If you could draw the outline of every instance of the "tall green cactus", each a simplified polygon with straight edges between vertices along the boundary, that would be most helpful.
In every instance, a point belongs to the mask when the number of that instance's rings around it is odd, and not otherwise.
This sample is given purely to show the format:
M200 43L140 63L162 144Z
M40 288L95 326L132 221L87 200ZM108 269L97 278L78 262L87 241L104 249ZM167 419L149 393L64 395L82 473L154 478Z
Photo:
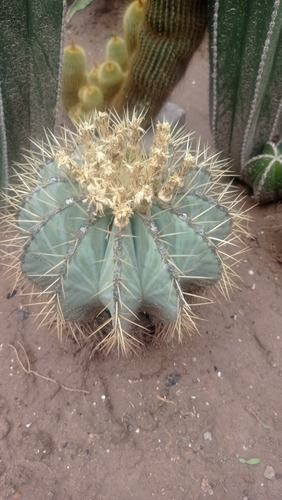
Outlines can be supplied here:
M105 334L99 346L108 352L115 347L123 353L136 348L141 341L135 334L137 330L146 331L142 322L144 311L148 313L159 334L168 338L179 337L195 328L195 314L190 302L197 297L197 303L202 300L198 291L216 283L223 293L227 292L236 274L234 268L239 250L243 215L237 198L232 197L234 190L230 185L221 184L222 168L215 156L208 157L207 152L192 151L188 137L182 134L171 135L169 123L158 123L153 143L148 154L144 150L142 139L144 133L140 127L142 116L125 117L121 120L105 113L96 113L92 121L78 125L76 134L63 129L63 146L59 141L39 148L38 156L33 155L18 176L25 186L18 195L16 186L8 198L9 205L15 209L18 229L15 230L15 216L11 214L11 227L16 231L14 239L9 236L9 254L14 243L16 278L24 275L41 288L41 299L43 320L47 316L61 328L67 325L74 331L79 329L95 337L102 330ZM231 257L227 257L226 247L230 242Z
M213 0L211 4L210 50L211 60L211 124L216 148L223 152L224 157L232 157L235 172L254 187L258 182L255 178L245 173L245 165L252 157L260 154L265 144L276 136L282 136L282 7L281 0L251 0L247 2L243 0ZM265 175L266 186L261 185L259 193L254 190L259 202L275 200L279 194L276 184L282 182L282 169L272 176L270 168L268 174L272 180L272 186Z
M62 48L62 26L65 4L63 0L2 0L0 7L0 38L1 42L0 59L0 102L0 187L6 186L8 175L7 166L14 161L20 161L22 148L30 148L30 137L40 139L43 135L44 128L53 129L54 127L58 94L60 63Z
M155 117L167 97L184 74L189 62L202 40L207 26L207 0L150 0L145 4L143 22L139 29L137 46L130 59L128 75L121 90L113 101L112 105L119 113L125 107L138 109L140 112L144 109L149 110L146 122L150 123L150 117Z

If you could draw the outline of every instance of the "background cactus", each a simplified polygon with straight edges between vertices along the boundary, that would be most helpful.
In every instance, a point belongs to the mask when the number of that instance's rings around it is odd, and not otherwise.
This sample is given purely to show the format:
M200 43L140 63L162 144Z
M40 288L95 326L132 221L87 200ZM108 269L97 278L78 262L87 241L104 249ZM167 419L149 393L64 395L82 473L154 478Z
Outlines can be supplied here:
M64 1L50 0L33 0L27 9L26 2L20 2L16 0L2 0L0 8L0 37L1 41L0 64L0 188L6 185L8 178L8 166L14 161L20 161L21 155L21 148L30 148L30 138L39 139L44 135L44 127L53 130L55 124L58 94L62 46L62 27L65 5Z
M135 0L129 4L126 9L123 16L123 30L126 49L129 57L133 54L137 47L140 27L143 21L145 9L146 0Z
M202 41L207 25L207 0L192 0L188 1L172 0L149 0L144 7L144 17L143 22L139 29L137 47L131 56L129 68L127 77L120 91L113 101L112 105L118 112L127 107L132 109L134 107L140 111L144 109L150 110L145 125L150 123L150 119L154 118L178 81L184 74L191 57Z
M223 153L223 157L232 159L235 172L244 180L249 179L252 187L259 182L244 173L245 165L251 158L261 153L265 144L282 135L282 53L280 49L282 42L282 5L280 0L273 0L269 2L262 0L240 1L235 3L230 0L188 0L147 0L135 0L129 4L124 13L123 24L125 43L130 57L126 79L119 92L109 105L120 113L125 109L149 109L144 126L149 125L151 119L155 117L176 84L181 79L192 56L202 40L208 21L210 26L210 108L211 124L215 147ZM282 179L281 169L273 173L268 171L267 193L262 185L259 196L255 196L261 203L275 200L281 195L276 183Z
M223 152L224 157L232 157L235 172L256 189L261 179L261 168L258 169L258 179L249 174L249 159L260 154L266 142L270 141L277 135L282 136L282 29L282 5L280 0L265 1L257 0L232 2L232 0L215 0L211 4L210 53L211 57L211 125L216 148ZM276 174L268 173L270 182L260 186L260 190L258 198L260 202L276 200L282 178L282 171L280 167L280 173L276 170Z
M123 353L135 348L142 342L137 330L146 331L142 319L145 310L158 334L170 339L175 336L180 340L184 333L195 328L195 314L189 300L196 298L201 301L198 290L216 283L223 293L227 293L236 274L234 267L240 247L241 225L244 215L230 185L221 184L222 166L215 156L208 157L207 152L195 151L192 155L189 137L179 134L172 137L168 123L157 125L154 141L147 155L142 144L143 131L140 127L143 117L134 115L131 121L126 115L123 120L104 114L95 114L93 121L78 126L76 135L63 129L63 145L47 143L46 149L40 145L38 156L33 155L18 176L27 188L24 195L15 189L8 199L11 206L15 208L18 227L15 238L15 264L17 277L23 274L41 288L42 316L57 322L59 329L68 324L74 332L78 329L95 337L101 330L105 334L98 346L108 352L115 347ZM226 246L230 242L231 258L227 257ZM13 215L10 226L15 227Z
M64 51L64 55L62 77L62 102L65 108L69 110L78 103L79 99L78 94L80 88L86 84L87 77L86 76L86 55L84 49L81 47L73 44L66 47Z
M109 61L113 61L117 63L123 71L126 71L128 64L128 57L126 48L124 40L120 37L115 36L111 38L107 44L106 49L106 60Z
M277 144L271 142L267 143L261 154L252 158L244 165L243 174L243 179L249 184L253 186L255 201L262 203L282 199L282 140Z

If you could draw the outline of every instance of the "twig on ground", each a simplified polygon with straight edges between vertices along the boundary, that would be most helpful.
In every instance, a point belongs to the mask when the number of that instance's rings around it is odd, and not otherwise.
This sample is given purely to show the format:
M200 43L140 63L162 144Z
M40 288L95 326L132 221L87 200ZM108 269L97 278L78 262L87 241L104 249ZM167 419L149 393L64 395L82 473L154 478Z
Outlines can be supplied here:
M30 375L34 375L45 380L56 384L62 388L68 391L73 392L80 392L85 394L89 394L89 391L82 389L76 389L70 388L62 384L56 380L49 377L43 375L31 369L30 362L25 349L22 344L19 341L18 343L23 351L27 365L27 369L24 365L20 359L19 354L15 346L11 344L8 345L8 347L11 347L14 351L16 355L17 360L20 366L23 370L26 373Z

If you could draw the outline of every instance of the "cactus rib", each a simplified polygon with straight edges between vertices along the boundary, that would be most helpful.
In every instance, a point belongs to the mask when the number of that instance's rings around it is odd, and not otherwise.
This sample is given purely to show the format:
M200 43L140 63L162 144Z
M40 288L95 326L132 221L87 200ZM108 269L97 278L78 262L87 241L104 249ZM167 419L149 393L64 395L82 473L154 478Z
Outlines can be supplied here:
M138 332L146 330L140 319L145 310L159 335L171 340L175 335L180 341L183 334L196 329L196 317L191 300L206 301L198 291L213 284L224 293L228 291L236 277L235 266L240 249L245 215L239 205L240 199L233 196L233 188L221 182L221 164L214 155L209 157L206 151L192 151L189 137L182 132L174 135L167 123L159 123L156 128L154 141L148 154L141 145L144 132L140 127L144 116L135 114L131 119L128 114L121 119L112 114L95 113L90 121L77 125L77 133L63 129L63 145L58 141L39 148L38 158L33 154L29 161L29 171L25 166L22 175L26 192L15 196L4 195L16 212L16 229L14 215L9 220L15 234L14 249L16 277L25 276L42 290L39 295L48 297L42 309L42 321L56 321L59 330L68 326L74 333L78 330L100 339L97 347L109 352L114 347L124 354L137 348L143 341ZM225 246L229 244L236 251L228 257Z

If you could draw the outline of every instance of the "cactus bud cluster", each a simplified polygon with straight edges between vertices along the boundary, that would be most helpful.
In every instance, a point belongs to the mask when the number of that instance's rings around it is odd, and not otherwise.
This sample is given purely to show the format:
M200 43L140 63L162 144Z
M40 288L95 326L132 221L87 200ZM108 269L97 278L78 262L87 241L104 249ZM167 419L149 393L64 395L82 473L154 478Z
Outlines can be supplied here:
M60 140L48 140L46 145L39 145L38 156L34 152L17 176L21 181L21 190L12 185L7 199L14 212L10 217L10 225L15 234L9 237L9 255L14 244L14 267L18 279L25 277L37 287L30 292L36 304L42 303L42 317L52 324L56 323L60 332L69 327L76 337L78 331L97 339L97 347L108 353L114 348L124 354L140 346L148 328L143 321L145 312L157 336L163 336L166 340L177 339L197 328L193 302L206 302L200 291L213 284L226 295L237 275L235 267L241 250L242 222L244 218L240 199L231 184L222 182L222 165L214 155L209 156L207 151L192 150L190 138L182 132L172 133L168 123L157 123L153 144L147 153L143 146L144 131L141 127L143 116L135 114L119 118L115 115L95 112L89 121L80 122L75 133L64 129Z
M62 101L70 117L75 121L88 118L90 113L94 111L102 111L112 106L113 100L120 90L124 82L129 66L130 59L138 44L138 36L139 28L143 19L146 0L135 0L125 8L123 19L123 32L124 38L118 36L114 36L107 42L105 50L105 61L95 66L87 73L86 70L86 57L84 49L76 45L66 46L64 53L62 88Z

